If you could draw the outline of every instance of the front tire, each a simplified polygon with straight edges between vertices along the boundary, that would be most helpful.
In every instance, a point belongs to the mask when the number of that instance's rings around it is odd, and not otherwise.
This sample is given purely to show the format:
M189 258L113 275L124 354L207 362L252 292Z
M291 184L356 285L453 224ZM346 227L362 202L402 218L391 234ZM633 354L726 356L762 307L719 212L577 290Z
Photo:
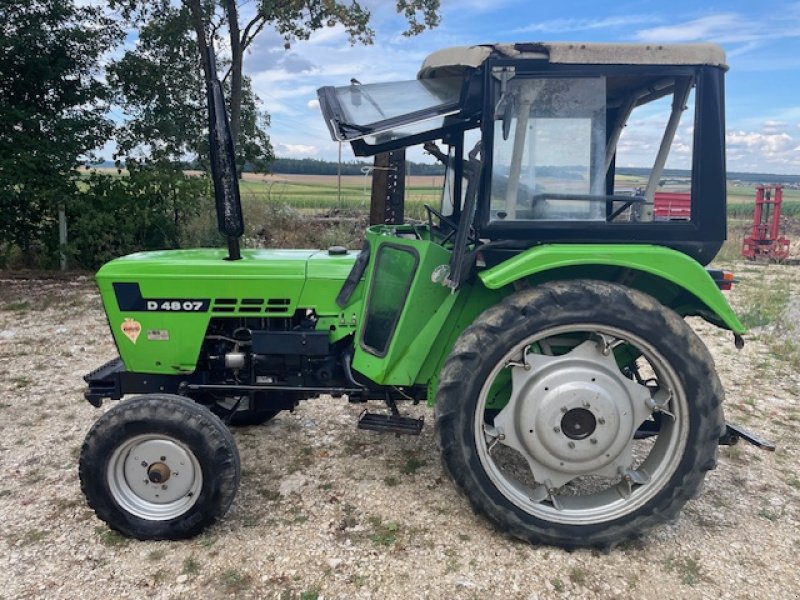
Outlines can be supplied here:
M124 535L140 539L181 539L196 535L227 512L236 494L240 476L239 454L230 432L208 409L187 398L170 395L153 394L131 398L116 405L95 422L85 439L80 456L79 471L82 491L99 518Z
M570 548L586 546L607 548L677 516L683 505L700 491L705 472L715 467L718 439L724 424L720 405L724 395L707 349L682 318L644 293L602 281L553 282L516 293L485 312L459 337L441 373L436 406L436 429L445 469L476 510L501 529L520 539ZM644 420L656 425L657 436L638 441Z

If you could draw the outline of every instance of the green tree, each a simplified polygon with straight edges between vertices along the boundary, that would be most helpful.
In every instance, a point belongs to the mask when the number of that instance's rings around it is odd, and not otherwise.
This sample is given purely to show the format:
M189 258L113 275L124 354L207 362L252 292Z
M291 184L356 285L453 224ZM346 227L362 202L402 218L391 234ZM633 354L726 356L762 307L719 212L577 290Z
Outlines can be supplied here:
M148 163L154 164L190 161L204 167L208 153L205 84L201 61L194 38L188 9L177 6L165 6L141 26L136 46L108 67L109 82L115 91L115 98L126 114L126 122L118 128L116 136L121 154L148 158ZM250 81L245 77L242 104L243 116L237 146L240 169L247 163L260 170L264 170L274 155L265 130L269 118L258 109L258 102L250 87Z
M235 0L183 0L182 5L188 12L188 16L194 35L196 52L207 80L210 73L210 66L207 62L208 45L218 48L227 46L229 67L224 77L229 86L230 121L234 139L241 141L240 132L245 122L246 104L251 95L247 80L242 71L244 54L259 34L266 28L273 28L284 37L287 47L294 41L307 39L314 31L328 26L343 25L350 37L351 43L372 43L375 34L369 25L371 13L356 1L322 0L259 0L239 3ZM438 26L440 0L396 0L395 9L409 22L405 35L417 35L426 29ZM148 22L161 20L175 9L169 0L109 0L110 6L121 10L124 17L132 22L145 27Z
M69 255L75 263L85 268L93 269L118 256L142 250L172 248L179 247L186 222L210 205L208 179L186 175L179 165L164 163L141 165L132 160L127 177L114 177L102 172L93 172L84 179L81 192L73 196L67 207L70 232Z
M108 139L112 126L106 117L106 89L99 77L99 58L122 38L119 28L96 7L86 6L79 7L71 0L30 0L26 2L3 2L0 6L0 99L0 234L4 243L17 245L29 261L35 244L55 246L54 235L50 236L56 204L75 191L76 162Z

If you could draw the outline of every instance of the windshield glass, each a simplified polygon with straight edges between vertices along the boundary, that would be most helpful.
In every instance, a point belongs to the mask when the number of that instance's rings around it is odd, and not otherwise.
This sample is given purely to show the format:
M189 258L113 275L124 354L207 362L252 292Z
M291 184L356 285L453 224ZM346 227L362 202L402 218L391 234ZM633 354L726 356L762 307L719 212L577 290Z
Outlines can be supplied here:
M333 89L342 114L341 121L345 139L350 140L367 137L369 143L377 143L436 128L441 127L445 116L457 113L460 109L459 102L463 80L459 77L442 78L371 84L365 85L355 82L348 86Z

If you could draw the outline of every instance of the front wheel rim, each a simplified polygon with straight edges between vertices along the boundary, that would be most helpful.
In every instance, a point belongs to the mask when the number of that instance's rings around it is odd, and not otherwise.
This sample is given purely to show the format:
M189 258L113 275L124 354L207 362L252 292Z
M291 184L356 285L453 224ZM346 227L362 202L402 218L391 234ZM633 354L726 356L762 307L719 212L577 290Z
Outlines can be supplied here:
M179 517L191 509L198 500L203 482L202 469L194 453L181 441L166 435L145 434L131 438L116 448L110 458L107 469L107 482L112 497L123 510L139 518L152 521L165 521Z
M589 525L609 522L632 514L640 509L668 486L680 463L686 450L689 428L689 412L686 394L673 367L653 345L628 331L596 323L585 323L554 327L526 338L512 348L494 367L479 393L473 426L475 443L479 459L486 474L497 489L506 499L531 516L545 521L571 525ZM648 474L648 481L631 482L620 473L620 483L590 494L574 493L563 495L537 481L527 484L509 475L493 454L493 450L504 443L492 424L492 419L484 420L490 389L500 373L507 368L524 369L524 352L548 339L578 334L596 336L598 340L610 339L623 340L639 349L656 374L661 387L671 390L670 402L662 407L670 417L662 420L661 430L644 459L637 468ZM522 455L526 462L530 458Z

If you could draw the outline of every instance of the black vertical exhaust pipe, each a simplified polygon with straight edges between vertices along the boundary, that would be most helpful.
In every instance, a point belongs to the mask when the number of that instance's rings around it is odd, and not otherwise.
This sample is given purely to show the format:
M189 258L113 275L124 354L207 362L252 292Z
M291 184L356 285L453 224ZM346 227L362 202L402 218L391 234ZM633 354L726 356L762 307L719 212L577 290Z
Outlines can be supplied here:
M209 44L207 57L210 77L207 81L210 157L219 232L228 238L228 256L226 260L241 260L239 239L244 231L234 145L226 110L222 87L217 75L215 57L213 49Z

